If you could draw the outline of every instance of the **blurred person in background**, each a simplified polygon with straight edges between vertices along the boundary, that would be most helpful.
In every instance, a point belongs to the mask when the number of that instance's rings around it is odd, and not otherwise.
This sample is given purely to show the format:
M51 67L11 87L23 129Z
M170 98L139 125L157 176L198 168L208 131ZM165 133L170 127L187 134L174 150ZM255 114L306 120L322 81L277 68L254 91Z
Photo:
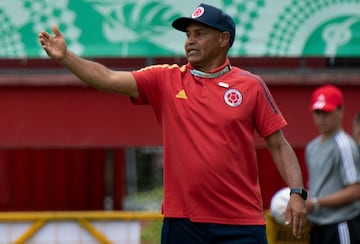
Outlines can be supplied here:
M352 129L352 135L359 148L360 151L360 111L356 113L353 120Z
M358 149L356 144L352 137L343 130L342 125L342 121L344 114L344 100L343 95L340 89L332 85L326 85L316 88L312 94L311 109L314 123L320 134L306 145L305 155L309 176L309 198L306 202L308 213L308 218L312 225L310 236L310 244L360 244L360 158Z

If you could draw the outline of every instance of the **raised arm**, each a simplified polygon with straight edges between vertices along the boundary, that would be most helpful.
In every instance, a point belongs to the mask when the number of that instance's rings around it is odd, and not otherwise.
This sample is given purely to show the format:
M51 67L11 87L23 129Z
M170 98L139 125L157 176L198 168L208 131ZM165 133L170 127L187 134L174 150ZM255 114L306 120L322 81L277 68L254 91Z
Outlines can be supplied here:
M301 169L295 154L291 146L286 139L281 130L276 132L265 138L270 152L278 170L282 177L290 188L296 188L303 187L303 182L302 178ZM306 221L306 211L305 202L300 196L296 194L292 194L286 211L286 216L287 224L293 224L293 234L298 237L302 232L304 225Z
M38 36L40 42L47 55L61 64L73 73L81 80L87 84L98 89L114 92L136 98L138 95L136 82L133 76L130 72L122 71L114 71L99 63L94 62L80 57L68 50L65 38L59 30L57 26L53 24L52 29L54 36L44 31L41 31Z

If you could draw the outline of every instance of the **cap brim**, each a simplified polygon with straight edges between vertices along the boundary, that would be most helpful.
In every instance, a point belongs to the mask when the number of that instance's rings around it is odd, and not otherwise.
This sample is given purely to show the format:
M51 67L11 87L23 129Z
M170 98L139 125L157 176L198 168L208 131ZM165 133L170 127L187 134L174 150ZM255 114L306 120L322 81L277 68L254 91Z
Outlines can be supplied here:
M208 26L207 24L195 19L187 17L180 17L172 22L172 27L180 31L186 32L188 30L186 30L189 25L194 22L200 23Z
M324 107L320 108L316 108L315 106L311 106L310 109L311 111L320 110L318 111L328 112L332 112L338 107L330 106L332 105L328 106L330 105L325 105Z

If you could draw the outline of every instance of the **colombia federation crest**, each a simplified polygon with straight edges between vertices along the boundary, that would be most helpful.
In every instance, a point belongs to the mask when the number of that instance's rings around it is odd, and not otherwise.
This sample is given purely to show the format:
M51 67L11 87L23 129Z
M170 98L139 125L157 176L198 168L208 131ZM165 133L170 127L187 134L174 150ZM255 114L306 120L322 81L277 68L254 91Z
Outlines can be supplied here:
M231 107L236 107L240 105L242 101L242 95L239 90L233 89L228 89L224 94L224 99L225 103Z

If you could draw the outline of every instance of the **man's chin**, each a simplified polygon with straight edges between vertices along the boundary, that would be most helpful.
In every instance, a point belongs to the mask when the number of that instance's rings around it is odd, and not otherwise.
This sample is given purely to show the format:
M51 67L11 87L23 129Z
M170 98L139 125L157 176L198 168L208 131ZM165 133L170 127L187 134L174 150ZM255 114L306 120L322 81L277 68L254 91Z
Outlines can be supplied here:
M198 64L198 59L191 55L187 55L187 60L191 65L196 66L197 62Z

